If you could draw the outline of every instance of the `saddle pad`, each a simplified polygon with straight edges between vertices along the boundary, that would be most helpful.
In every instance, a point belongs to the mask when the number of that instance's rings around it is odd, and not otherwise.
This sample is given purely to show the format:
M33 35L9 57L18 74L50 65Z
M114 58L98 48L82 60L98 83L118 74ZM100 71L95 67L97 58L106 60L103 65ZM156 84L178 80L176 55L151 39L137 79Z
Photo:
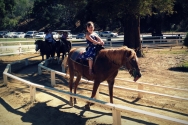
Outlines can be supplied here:
M85 48L79 48L77 49L73 52L73 53L70 58L75 61L78 59L78 56L79 58L81 54L85 52Z

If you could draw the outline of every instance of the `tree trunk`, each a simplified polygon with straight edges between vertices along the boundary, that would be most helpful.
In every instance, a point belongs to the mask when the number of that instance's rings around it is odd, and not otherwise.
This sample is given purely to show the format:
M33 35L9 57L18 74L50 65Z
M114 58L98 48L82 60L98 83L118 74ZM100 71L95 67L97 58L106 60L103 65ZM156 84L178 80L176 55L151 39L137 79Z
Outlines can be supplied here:
M142 51L140 37L140 17L136 17L135 15L127 15L126 17L125 15L124 26L124 44L122 44L130 48L135 49L136 52L138 57L139 57L143 56Z

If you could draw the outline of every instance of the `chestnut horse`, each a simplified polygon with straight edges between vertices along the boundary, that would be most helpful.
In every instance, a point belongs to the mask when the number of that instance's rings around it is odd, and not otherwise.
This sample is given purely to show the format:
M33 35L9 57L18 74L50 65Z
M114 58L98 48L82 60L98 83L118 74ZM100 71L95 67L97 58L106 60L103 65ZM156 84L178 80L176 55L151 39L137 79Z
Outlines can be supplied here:
M125 46L123 47L111 49L104 49L100 50L93 64L93 73L94 73L91 77L89 74L89 68L87 65L83 65L73 60L71 57L78 49L75 48L71 50L68 56L67 60L70 77L70 79L69 83L70 91L72 94L73 81L75 73L77 77L74 83L74 94L76 94L76 90L79 82L82 76L90 80L94 80L93 88L91 96L91 98L94 98L95 96L100 83L106 80L108 83L110 99L110 103L113 103L113 88L116 75L117 76L119 68L122 66L125 66L130 74L134 77L134 81L136 81L141 77L141 73L139 68L137 55L136 54L134 50ZM73 98L71 96L70 98L70 105L74 106L73 102ZM85 108L90 109L90 105L89 101L85 107ZM77 103L75 97L74 99L74 103Z

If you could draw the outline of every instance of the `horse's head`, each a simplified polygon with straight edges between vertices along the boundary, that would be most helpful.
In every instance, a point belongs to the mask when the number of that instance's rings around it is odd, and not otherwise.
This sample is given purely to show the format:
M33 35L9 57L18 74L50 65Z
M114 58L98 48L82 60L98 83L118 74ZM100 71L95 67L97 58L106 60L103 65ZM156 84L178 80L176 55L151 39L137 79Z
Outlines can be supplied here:
M41 40L36 40L35 43L35 49L37 52L40 48L41 44Z
M134 81L136 82L141 76L140 67L139 69L138 59L135 51L131 49L127 51L126 52L125 57L126 55L125 65L128 70L130 74L130 75L134 77Z

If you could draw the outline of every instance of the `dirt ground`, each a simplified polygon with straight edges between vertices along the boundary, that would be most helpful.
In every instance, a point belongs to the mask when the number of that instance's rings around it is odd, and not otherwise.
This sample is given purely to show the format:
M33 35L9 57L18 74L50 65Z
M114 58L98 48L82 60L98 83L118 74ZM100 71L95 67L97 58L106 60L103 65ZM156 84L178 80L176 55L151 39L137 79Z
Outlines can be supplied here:
M86 103L80 99L77 104L72 108L69 104L69 97L65 95L37 89L36 94L36 100L33 104L29 102L30 98L30 91L28 86L20 82L10 78L9 77L7 86L3 86L3 72L7 64L19 60L32 56L36 56L38 54L31 53L27 54L6 56L0 56L0 125L105 125L113 123L111 111L107 109L97 105L92 106L90 111L87 111L83 108ZM182 54L181 51L186 51L185 46L182 50L181 47L173 47L171 52L169 48L163 49L149 49L148 51L144 50L145 57L139 58L139 62L142 74L142 77L137 81L157 85L175 88L186 89L187 91L177 91L153 87L144 86L144 90L154 92L166 94L188 98L188 71L186 70L180 70L179 65L188 60L188 52ZM145 93L142 99L137 99L138 93L114 89L114 103L159 114L188 121L188 101L170 99L166 97L154 96ZM29 81L46 86L50 86L50 72L43 70L42 75L37 74L38 70L37 65L40 61L42 57L37 57L29 60L30 65L26 67L21 63L12 65L12 74ZM131 112L124 113L121 113L122 117L121 118L122 125L126 124L131 125L142 125L140 124L155 125L157 124L164 125L178 124L177 123L168 121ZM78 94L90 97L92 88L92 84L81 82L78 88L77 94ZM68 79L61 77L63 76L56 75L56 84L55 88L63 90L69 91L68 84ZM138 85L135 83L127 82L119 80L116 80L114 85L137 89ZM104 87L100 87L100 94L99 99L106 102L109 102L108 89ZM128 80L133 80L126 70L119 70L117 78ZM61 66L55 62L49 65L49 67L56 70L61 71Z

